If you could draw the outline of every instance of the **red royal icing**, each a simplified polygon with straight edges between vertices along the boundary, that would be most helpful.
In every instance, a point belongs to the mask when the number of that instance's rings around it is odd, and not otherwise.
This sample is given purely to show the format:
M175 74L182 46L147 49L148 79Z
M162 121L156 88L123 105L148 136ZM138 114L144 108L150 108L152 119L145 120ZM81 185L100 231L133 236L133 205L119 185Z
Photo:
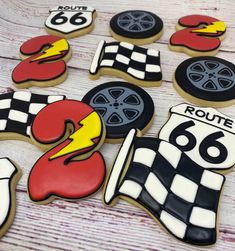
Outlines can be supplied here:
M45 47L48 48L54 43L62 39L57 36L47 35L43 36L35 37L27 41L21 46L20 51L22 54L29 57L18 64L14 69L12 73L12 79L16 84L20 84L29 81L47 81L55 79L59 77L65 73L66 69L66 63L62 58L66 56L70 49L61 51L58 55L58 50L55 50L55 55L50 55L49 57L40 59L38 60L34 60L46 53L45 52ZM52 61L56 59L58 61ZM41 51L44 49L44 52Z
M97 152L93 153L91 156L84 160L73 160L74 157L88 152L95 148L101 139L103 132L101 127L100 136L94 139L93 138L94 145L83 149L77 150L65 155L52 159L50 158L70 144L73 140L69 137L61 143L44 154L35 164L30 173L28 183L28 187L30 198L34 201L42 201L46 200L52 195L69 199L78 199L89 195L97 191L103 182L105 174L105 164L101 153ZM32 135L37 141L44 144L54 143L62 139L66 132L66 125L69 123L73 125L73 129L70 135L79 130L85 125L78 124L94 112L93 108L79 101L71 100L63 100L51 104L41 110L35 119L32 126ZM88 127L94 129L96 125L89 123Z
M193 50L205 52L217 49L220 46L221 42L218 36L219 36L224 32L219 32L216 34L209 34L207 33L205 34L193 32L191 31L200 29L199 25L203 24L208 25L212 24L212 22L219 21L219 20L212 17L200 15L189 15L191 16L186 16L179 19L179 24L182 26L187 27L189 27L182 30L177 31L171 36L170 40L170 44L174 46L183 46ZM210 36L209 38L207 37Z

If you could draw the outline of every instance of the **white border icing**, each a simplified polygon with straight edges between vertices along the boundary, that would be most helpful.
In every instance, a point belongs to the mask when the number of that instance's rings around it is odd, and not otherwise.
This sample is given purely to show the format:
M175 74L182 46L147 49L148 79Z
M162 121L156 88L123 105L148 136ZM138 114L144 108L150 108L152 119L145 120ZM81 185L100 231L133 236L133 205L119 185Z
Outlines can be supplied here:
M131 147L133 142L133 140L136 134L136 130L135 129L131 129L124 141L117 156L112 168L111 174L110 174L107 185L105 190L104 197L104 202L108 205L111 201L115 193L115 189L117 185L118 179L124 167Z
M101 40L98 45L94 56L93 59L93 60L90 67L90 72L91 74L95 74L97 71L97 70L99 63L99 59L104 47L106 43L104 40Z

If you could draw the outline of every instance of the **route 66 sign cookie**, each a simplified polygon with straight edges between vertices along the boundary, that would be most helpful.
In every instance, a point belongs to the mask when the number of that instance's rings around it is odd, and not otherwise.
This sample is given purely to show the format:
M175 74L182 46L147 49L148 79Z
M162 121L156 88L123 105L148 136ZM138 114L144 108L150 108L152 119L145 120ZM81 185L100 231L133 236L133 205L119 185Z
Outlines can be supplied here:
M167 141L174 145L184 152L195 162L205 168L221 171L227 171L235 165L235 147L234 143L235 137L235 121L227 116L219 112L213 108L202 108L184 103L173 107L170 110L170 117L166 124L162 128L159 134L159 138Z
M45 23L46 28L47 32L54 35L58 35L67 38L71 38L83 35L90 32L94 27L94 20L96 16L96 11L94 8L86 6L71 5L69 6L58 6L50 10L50 14Z

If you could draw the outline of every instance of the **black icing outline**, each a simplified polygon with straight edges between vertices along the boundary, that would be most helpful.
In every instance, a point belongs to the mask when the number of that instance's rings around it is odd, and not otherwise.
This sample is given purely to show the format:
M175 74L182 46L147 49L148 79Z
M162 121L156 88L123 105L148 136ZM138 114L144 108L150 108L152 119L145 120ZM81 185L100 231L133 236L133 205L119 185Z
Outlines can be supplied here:
M20 53L28 58L21 59L21 61L15 67L12 72L11 78L14 84L19 85L23 83L27 83L31 81L33 81L39 83L47 82L55 80L59 78L65 74L68 68L67 63L68 60L66 60L62 59L69 55L70 52L71 54L71 49L67 39L63 38L60 39L64 39L67 41L68 47L67 53L62 56L61 58L55 59L54 60L54 56L47 58L41 60L43 61L39 63L41 64L45 64L43 63L52 62L63 61L65 65L64 70L61 74L56 77L48 79L42 80L28 79L23 81L17 82L13 79L13 73L16 67L22 62L30 57L31 57L41 52L46 46L50 46L52 44L46 44L41 47L39 51L29 54L23 53L20 46ZM62 51L60 52L65 52L63 51ZM34 85L33 85L31 86L36 86ZM29 40L25 41L26 42ZM46 34L45 36L47 36ZM50 36L49 34L48 36ZM35 61L37 61L36 59Z
M143 10L128 10L119 13L113 16L110 21L110 27L115 34L128 38L137 39L143 39L150 38L157 35L158 34L163 30L163 22L161 18L155 14L151 12ZM117 26L117 20L121 15L131 12L144 12L152 16L156 23L155 23L154 27L147 31L141 32L134 32L132 33L124 30Z
M27 138L25 139L30 139L30 136L25 134L22 132L12 131L0 130L0 138L1 136L1 135L8 134L8 133L11 134L10 138L19 140L21 139L19 137L18 139L18 135L25 137ZM48 96L59 96L64 97L60 100L57 100L59 101L67 99L65 95L59 95L47 94L49 95L45 94L40 94L29 92L31 95L37 95L50 97ZM13 94L20 91L11 91L13 92L4 93L0 95L1 98L3 95L10 94L15 95ZM53 103L54 103L53 101L52 103L48 103L45 107ZM31 100L29 101L25 101L28 102L30 104L32 103ZM13 97L13 95L11 99L12 101ZM1 112L1 107L0 109L0 114ZM4 100L2 99L0 98L0 100ZM35 118L37 115L36 113ZM58 101L55 101L55 103L56 102ZM21 111L20 108L19 110Z
M113 196L110 199L108 204L105 200L105 197L106 189L113 171L113 165L108 175L109 175L104 188L103 199L103 200L105 204L110 206L113 202L113 200L119 199L123 199L128 198L127 202L133 201L135 205L135 203L140 206L140 208L147 212L154 221L158 223L158 225L162 225L167 231L170 234L174 237L182 242L197 246L208 246L213 244L216 242L217 238L211 243L199 244L201 243L194 243L188 242L183 239L178 237L172 233L170 229L160 220L160 216L158 219L151 210L138 200L138 197L136 200L128 195L119 193L119 189L123 183L124 179L125 181L125 176L130 164L126 166L128 159L130 159L129 163L133 162L134 154L134 143L136 139L136 138L140 138L144 139L155 138L153 137L143 137L138 135L137 130L135 130L135 133L132 139L130 147L127 152L124 164L123 164L121 172L119 173L117 181L115 185L114 192ZM219 199L217 207L217 209L215 212L216 217L215 222L215 228L213 228L216 232L217 235L218 231L218 227L217 225L218 221L219 209L219 205L221 197L223 191L223 187L226 179L225 176L219 173L223 179L220 190L218 190L219 194ZM120 147L114 162L112 163L115 163L123 144ZM202 167L192 160L190 160L203 170L207 170L206 169ZM190 159L185 153L181 151L182 155L183 155L187 158ZM183 220L179 219L177 215L172 214L172 216L173 216L181 221ZM166 141L158 138L157 138L160 141L170 143ZM213 173L218 174L218 173L211 170L208 170ZM120 180L123 175L123 178L120 183ZM169 190L165 187L169 193L170 187ZM195 201L192 205L193 206L195 205ZM128 180L132 180L129 177ZM143 190L145 189L143 186ZM187 226L189 225L185 223ZM200 186L204 187L203 185ZM161 210L164 210L164 206L163 209Z
M121 42L108 42L108 43L104 40L100 40L104 42L99 54L99 56L97 62L96 68L94 73L91 72L89 68L89 74L93 76L94 76L98 74L101 74L99 73L101 69L113 69L116 71L122 73L120 74L124 74L124 77L121 76L121 78L125 80L128 78L133 79L134 82L136 80L141 81L146 84L153 82L161 82L162 80L162 75L161 58L161 54L160 50L158 50L159 54L158 59L159 57L159 62L160 72L157 73L161 76L160 77L159 79L145 79L139 78L135 76L130 73L123 71L122 70L113 68L113 66L109 66L105 65L106 66L101 66L100 64L103 59L103 56L105 52L105 47L110 44L113 43L118 43L120 45ZM146 48L142 46L134 45L132 44L135 47L139 47L145 49L146 51L150 48ZM92 62L93 63L94 58L96 54L96 52L95 53ZM110 76L115 76L115 74L110 74ZM141 87L141 84L137 84L135 85L140 85ZM98 46L97 46L96 50L97 50ZM147 72L146 70L145 73ZM132 43L128 43L130 44ZM105 75L107 75L106 73Z
M225 65L232 71L233 71L235 75L235 65L230 62L223 59L217 57L207 56L202 56L198 57L195 57L187 59L177 66L174 76L175 76L175 80L177 84L183 91L192 96L199 99L207 101L219 102L230 101L234 99L235 99L235 86L231 88L226 91L216 92L211 92L205 91L195 87L190 81L187 77L186 72L189 66L190 65L198 61L205 60L209 60L224 64ZM234 80L235 82L235 77Z
M71 34L76 32L81 31L88 28L93 25L93 24L95 20L96 9L92 10L94 11L88 11L91 12L92 12L92 20L91 24L90 24L87 26L83 28L79 28L75 30L74 30L71 32L66 32L60 31L56 29L54 29L50 27L49 28L46 24L46 20L44 23L45 27L58 33L60 33L66 35ZM79 11L79 12L88 12L86 11L83 10ZM54 12L50 10L49 13ZM78 11L72 11L74 12L78 12ZM53 10L56 11L60 11L58 10ZM63 12L62 9L61 12Z
M61 137L56 140L56 142L47 142L47 143L37 140L33 133L33 129L31 132L31 135L36 141L45 145L48 145L53 143L57 143L56 145L51 148L37 160L31 169L29 175L28 174L27 189L30 200L36 203L47 204L46 202L49 200L48 204L49 203L55 199L57 198L69 201L74 201L89 197L96 193L102 186L104 182L106 175L106 168L104 168L104 175L99 187L92 193L88 195L81 197L77 198L73 198L63 197L53 193L49 193L48 196L41 200L33 200L30 194L29 183L29 178L33 170L36 163L42 158L43 158L46 153L56 147L63 142L69 138L64 139L64 141L60 142L59 142L65 135L67 131L67 124L69 123L73 125L72 121L70 120L66 120L65 123L63 135L59 136ZM104 157L103 156L97 148L94 152L94 149L99 145L103 135L104 135L104 128L103 121L101 117L97 111L98 116L100 117L101 123L101 135L100 139L96 144L95 142L94 147L93 147L86 152L84 153L79 154L75 154L70 157L69 156L63 164L67 165L71 162L78 162L83 161L90 158L94 153L100 153L101 159L102 157L104 167L106 166ZM74 159L75 157L84 155L85 154L89 154L89 156L78 160ZM53 103L52 104L63 101L64 100L60 100ZM75 100L69 99L71 101L77 101L79 100ZM45 106L40 112L46 108ZM93 112L97 112L93 108ZM91 113L87 115L87 116L91 114Z
M0 233L2 229L7 223L8 223L10 215L12 211L15 211L15 208L12 207L12 202L13 198L11 197L15 197L13 195L14 192L16 195L16 189L13 189L12 187L12 183L17 177L16 175L21 173L20 169L18 169L14 163L7 157L1 157L0 159L5 159L9 161L14 167L15 169L10 178L1 178L0 180L4 180L5 179L9 180L8 184L9 192L9 206L7 214L3 222L0 226ZM20 176L18 180L16 180L16 186L18 182L18 181L20 178ZM11 224L10 224L7 229L9 229ZM12 217L13 219L15 218L13 217Z
M226 28L225 31L218 35L217 34L213 36L207 36L205 32L204 34L197 33L198 36L202 36L207 38L209 39L218 38L220 41L219 45L215 48L211 50L202 50L194 49L190 47L183 44L177 44L177 45L172 43L171 40L172 36L177 32L180 30L177 30L174 32L170 38L170 45L176 47L183 47L189 49L193 51L200 52L209 52L217 50L221 45L221 41L220 37L222 37L226 32ZM178 25L182 26L184 29L189 28L196 28L201 26L199 25L209 25L209 24L204 22L200 22L200 24L194 26L192 25L189 26L189 25L186 26L180 23L180 19L184 17L181 17L178 21ZM218 21L220 21L219 19ZM222 20L221 22L223 22Z
M187 117L193 121L193 119L191 117L183 115L184 114L175 113L177 112L172 112L172 110L173 108L178 106L182 104L185 104L190 106L194 106L200 108L204 108L202 107L186 103L180 103L180 104L173 106L168 110L169 115L166 122L163 125L159 131L157 135L158 138L162 140L159 136L160 136L161 132L165 126L169 121L171 119L171 115L174 114L176 114ZM217 172L224 172L232 170L235 165L235 162L231 167L225 168L210 168L208 167L203 169L206 169L210 171ZM220 127L204 122L204 123L217 128L221 130L222 130L226 131L225 129L221 129ZM228 116L223 113L219 112L225 116ZM233 134L232 132L228 131L226 132ZM194 119L196 120L201 122L200 120ZM235 119L230 118L233 120ZM186 152L185 154L187 155Z

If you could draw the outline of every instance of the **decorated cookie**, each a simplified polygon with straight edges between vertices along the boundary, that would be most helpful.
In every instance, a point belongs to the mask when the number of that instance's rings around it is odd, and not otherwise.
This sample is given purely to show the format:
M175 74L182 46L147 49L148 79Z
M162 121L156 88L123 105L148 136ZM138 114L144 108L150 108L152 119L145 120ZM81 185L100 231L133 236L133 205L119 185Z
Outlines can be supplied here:
M204 108L186 104L181 104L170 108L170 117L166 124L162 128L159 134L159 138L167 141L173 144L188 155L191 159L204 168L222 171L229 171L235 164L235 155L234 157L235 147L234 143L235 137L235 120L223 114L212 108Z
M124 41L139 45L145 44L152 43L160 38L163 32L163 24L162 20L158 16L151 12L140 10L129 10L120 13L116 15L111 19L110 24L111 33L113 37L119 41Z
M225 37L226 27L225 23L215 18L209 16L201 15L191 15L182 17L178 20L178 24L176 27L177 31L171 36L169 46L171 50L175 51L184 52L191 56L204 56L206 55L211 56L216 55L218 51L221 43L221 40Z
M215 57L210 57L207 56L203 57L197 57L188 59L181 63L177 68L175 72L174 79L174 86L178 93L185 98L191 102L202 106L223 107L235 104L235 65L223 59Z
M134 84L142 86L160 86L162 79L162 75L160 63L160 52L156 50L152 49L147 49L125 42L115 42L107 43L102 40L98 46L91 65L90 70L90 79L98 79L101 75L105 75L107 74L120 77Z
M17 167L7 158L0 158L0 202L1 200L0 207L0 238L6 233L13 221L15 216L16 207L15 194L16 186L22 174L21 175L21 170Z
M44 204L48 203L57 197L67 200L73 200L89 196L98 190L102 184L105 176L105 163L101 153L96 151L103 143L105 136L105 127L99 114L90 106L79 101L71 100L62 100L49 105L40 111L34 121L32 127L32 137L36 145L41 146L44 150L49 149L34 165L30 173L28 181L28 191L30 199L35 202Z
M83 97L82 101L86 103L95 108L95 110L99 112L103 119L106 126L106 139L108 142L115 143L122 141L131 128L138 128L144 133L150 126L153 120L154 112L154 104L152 99L149 94L139 87L125 82L109 82L104 84L97 86L91 90Z
M96 15L96 10L91 7L75 5L71 5L67 6L58 6L50 10L50 14L45 23L46 29L49 34L61 36L67 38L71 38L83 35L90 32L94 27L94 22Z
M180 240L191 244L203 246L214 244L217 238L217 214L219 201L222 188L225 180L224 176L205 169L193 161L176 147L168 142L155 138L142 138L137 135L137 130L132 129L127 136L120 149L116 158L105 186L103 200L106 205L113 205L119 197L124 199L142 208L149 213L152 217L169 231L174 236Z
M31 125L33 121L37 114L41 109L49 104L59 100L65 99L65 96L61 95L48 95L34 94L27 91L13 91L15 92L5 93L0 95L0 139L21 139L30 141L30 135Z
M20 48L20 56L23 60L14 69L12 73L12 79L15 85L19 88L27 88L31 86L47 87L56 85L62 82L66 79L67 75L67 68L66 63L71 57L70 47L67 40L57 36L51 35L45 35L32 38L23 43L23 44Z

